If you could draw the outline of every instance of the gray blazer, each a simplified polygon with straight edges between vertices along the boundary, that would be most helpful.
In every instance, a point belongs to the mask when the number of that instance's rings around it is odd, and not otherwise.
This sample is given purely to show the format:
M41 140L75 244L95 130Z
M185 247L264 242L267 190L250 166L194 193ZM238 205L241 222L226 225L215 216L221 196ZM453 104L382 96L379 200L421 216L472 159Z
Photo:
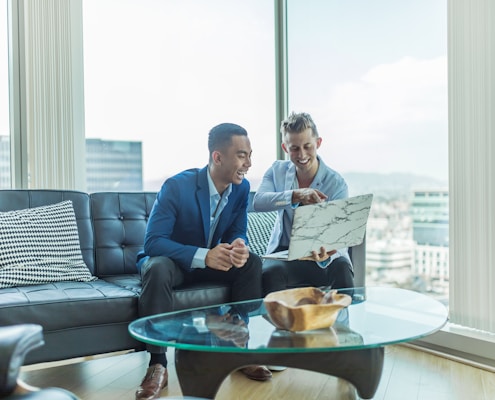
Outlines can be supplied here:
M278 215L268 244L266 253L270 254L279 246L282 235L284 231L290 233L292 226L283 226L284 222L283 218L284 211L288 214L290 222L292 220L295 206L291 202L296 171L295 165L291 161L277 160L272 165L265 173L261 183L254 196L253 201L253 207L255 211L277 211ZM319 190L328 196L328 200L342 199L348 197L348 186L344 179L339 173L327 166L318 155L319 167L317 173L310 187ZM339 256L345 256L350 260L347 249L339 249L337 253L332 258L332 260Z

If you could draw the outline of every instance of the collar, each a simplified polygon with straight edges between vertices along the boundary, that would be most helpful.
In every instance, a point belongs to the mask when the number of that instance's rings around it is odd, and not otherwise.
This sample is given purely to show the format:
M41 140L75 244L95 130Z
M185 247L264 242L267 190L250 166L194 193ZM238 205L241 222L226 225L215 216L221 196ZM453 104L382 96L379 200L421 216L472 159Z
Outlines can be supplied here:
M221 198L222 196L219 194L211 177L209 168L207 168L207 176L209 191L210 197L217 196ZM232 191L232 182L227 188L224 193L225 199L229 196Z

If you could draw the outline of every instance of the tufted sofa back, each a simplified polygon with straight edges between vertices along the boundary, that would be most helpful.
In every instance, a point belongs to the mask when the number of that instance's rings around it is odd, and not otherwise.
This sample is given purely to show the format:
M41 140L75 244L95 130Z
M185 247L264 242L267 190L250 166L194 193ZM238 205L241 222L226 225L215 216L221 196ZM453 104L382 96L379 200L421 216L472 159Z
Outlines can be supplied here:
M98 192L90 194L92 219L93 219L95 254L95 260L97 267L96 275L102 278L109 276L125 274L136 274L136 255L142 249L146 226L150 212L157 194L153 192Z
M136 274L136 253L142 249L146 225L156 194L149 192L131 192L127 193L109 192L102 192L90 194L78 191L62 190L0 190L0 212L10 211L49 205L68 200L72 201L76 218L82 254L85 262L92 274L101 277L124 274Z
M0 190L0 212L43 206L67 200L72 201L76 217L83 258L91 273L101 278L110 276L136 274L136 255L142 249L146 226L150 212L156 197L156 192L100 192L89 194L83 192L66 190ZM252 250L259 255L264 254L276 216L275 212L260 213L254 212L251 205L254 192L250 193L248 213L248 237ZM357 286L365 286L365 241L362 244L349 249L355 272L355 282Z

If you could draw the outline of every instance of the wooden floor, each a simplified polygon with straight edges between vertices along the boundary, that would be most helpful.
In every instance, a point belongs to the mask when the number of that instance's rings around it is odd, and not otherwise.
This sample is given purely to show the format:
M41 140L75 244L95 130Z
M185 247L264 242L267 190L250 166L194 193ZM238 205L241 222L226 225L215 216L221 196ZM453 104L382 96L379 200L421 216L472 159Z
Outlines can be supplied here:
M389 400L454 400L459 399L491 400L495 399L495 373L404 346L390 346L385 349L385 362L381 381L374 399ZM21 374L22 379L29 384L42 387L55 386L65 388L73 392L83 400L133 400L135 391L141 380L147 367L148 360L146 352L139 352L101 357L63 365L45 364L23 367ZM272 400L359 399L353 387L345 382L336 378L317 373L295 369L288 369L282 372L275 372L272 380L267 382L256 382L248 379L239 372L235 372L225 379L217 395L216 400L254 400L267 399ZM162 396L182 396L173 365L173 349L168 350L169 367L169 386L162 391Z

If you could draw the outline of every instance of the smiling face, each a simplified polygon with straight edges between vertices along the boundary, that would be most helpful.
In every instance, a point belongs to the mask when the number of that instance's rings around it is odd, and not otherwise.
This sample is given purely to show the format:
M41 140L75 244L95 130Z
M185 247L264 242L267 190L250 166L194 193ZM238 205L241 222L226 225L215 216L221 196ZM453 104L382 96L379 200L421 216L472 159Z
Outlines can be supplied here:
M210 173L217 189L220 194L227 188L229 184L240 184L251 165L251 157L252 151L250 142L247 136L239 135L232 135L230 144L221 150L217 150L212 153L212 162L210 165Z
M298 133L295 132L291 133L286 133L282 145L283 150L288 154L291 161L296 166L297 174L307 176L313 177L316 173L318 169L317 150L320 147L322 138L314 136L311 128L308 128Z

